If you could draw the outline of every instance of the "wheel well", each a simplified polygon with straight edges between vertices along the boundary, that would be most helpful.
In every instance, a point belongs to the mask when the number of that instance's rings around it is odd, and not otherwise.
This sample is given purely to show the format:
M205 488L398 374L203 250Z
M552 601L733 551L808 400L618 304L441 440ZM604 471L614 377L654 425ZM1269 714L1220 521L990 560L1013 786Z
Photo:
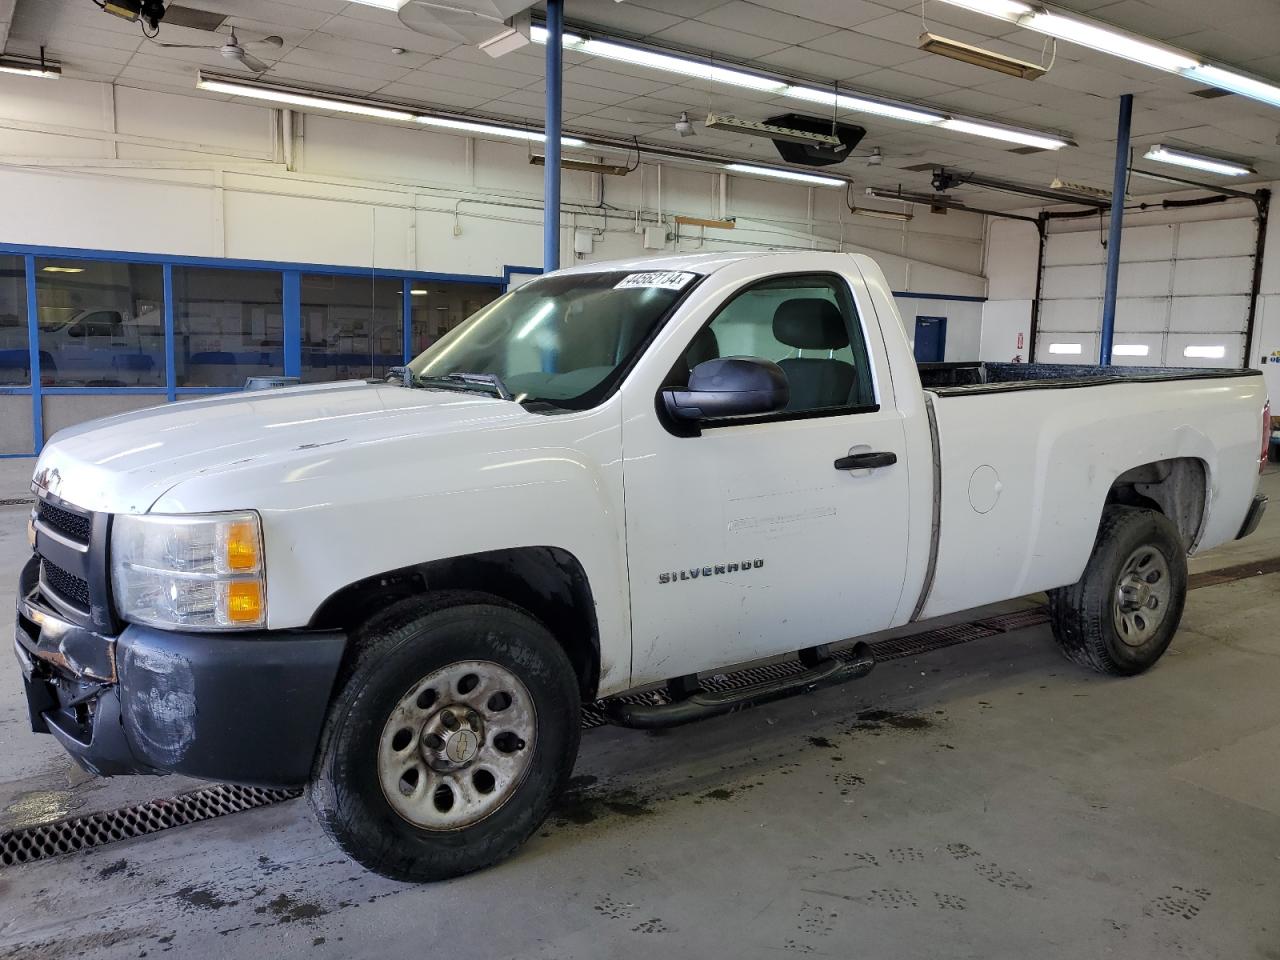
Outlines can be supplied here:
M1208 471L1204 462L1196 458L1173 458L1145 464L1126 471L1116 478L1107 494L1106 502L1153 509L1167 516L1177 528L1185 547L1189 550L1198 540L1206 508Z
M347 585L326 599L310 621L313 628L350 630L390 604L418 594L441 589L463 589L487 592L521 607L544 624L565 649L574 668L584 701L596 699L600 669L599 631L591 589L584 568L572 553L556 547L538 546L493 551L439 560L389 571Z

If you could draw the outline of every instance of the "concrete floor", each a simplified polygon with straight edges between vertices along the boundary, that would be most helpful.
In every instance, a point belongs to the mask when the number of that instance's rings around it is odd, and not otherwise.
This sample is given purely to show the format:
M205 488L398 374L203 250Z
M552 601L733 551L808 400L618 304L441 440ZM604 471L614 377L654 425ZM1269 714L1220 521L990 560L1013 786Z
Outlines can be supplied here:
M1113 680L1082 671L1061 660L1043 626L883 665L864 681L659 735L605 728L586 735L572 794L523 853L493 870L443 885L416 888L373 877L329 846L298 800L24 867L0 869L0 958L193 956L326 958L446 955L454 960L516 958L865 956L879 958L1280 958L1280 574L1194 590L1176 643L1157 668L1139 679ZM91 780L72 769L50 738L27 733L14 663L0 654L0 828L172 793L190 784L171 779ZM1280 509L1252 539L1192 561L1194 571L1280 555ZM25 549L22 508L0 508L0 608L11 609L14 572ZM1280 472L1263 481L1280 502Z

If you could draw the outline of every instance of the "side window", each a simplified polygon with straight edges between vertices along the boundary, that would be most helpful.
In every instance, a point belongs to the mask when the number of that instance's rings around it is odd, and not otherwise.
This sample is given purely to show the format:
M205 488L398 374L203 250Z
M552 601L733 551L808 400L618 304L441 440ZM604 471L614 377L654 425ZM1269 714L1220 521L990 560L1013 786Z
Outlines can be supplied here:
M822 274L779 277L757 283L733 296L693 340L680 366L690 370L700 362L718 357L745 356L761 358L777 363L786 374L792 395L786 412L865 407L875 403L869 360L852 299L842 278Z

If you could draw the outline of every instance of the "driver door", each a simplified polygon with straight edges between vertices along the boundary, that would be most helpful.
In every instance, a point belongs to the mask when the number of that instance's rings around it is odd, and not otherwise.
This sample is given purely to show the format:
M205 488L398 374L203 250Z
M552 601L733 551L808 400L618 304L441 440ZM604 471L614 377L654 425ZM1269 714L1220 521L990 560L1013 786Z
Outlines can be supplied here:
M787 376L792 397L786 409L765 416L704 422L692 433L658 415L640 416L642 403L653 409L655 397L638 398L624 422L624 483L633 630L633 685L709 670L888 628L902 592L906 560L907 500L905 431L893 402L887 368L867 350L867 332L855 303L862 278L823 273L768 278L731 292L699 331L692 331L666 385L679 385L691 366L716 356L753 356L777 362ZM835 460L862 452L893 453L898 462L875 470L836 469Z

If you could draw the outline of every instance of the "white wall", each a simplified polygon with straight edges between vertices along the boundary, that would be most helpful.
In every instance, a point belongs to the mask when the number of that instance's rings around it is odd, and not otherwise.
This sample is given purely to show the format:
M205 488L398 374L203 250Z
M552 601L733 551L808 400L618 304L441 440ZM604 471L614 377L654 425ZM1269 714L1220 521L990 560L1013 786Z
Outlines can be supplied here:
M264 107L64 79L54 82L0 74L0 196L5 197L0 242L319 263L501 276L504 266L541 263L542 168L531 165L525 144L460 137L374 121L318 116L300 117L292 170L286 169L277 111ZM737 217L737 230L684 229L664 247L668 252L767 246L785 249L842 249L876 254L895 290L982 296L982 217L923 214L903 225L849 215L843 191L728 176L723 210L718 172L648 161L625 179L568 171L563 178L562 262L572 263L574 230L593 232L592 261L646 254L636 224L671 223L672 216ZM976 348L977 331L966 331L962 341Z

